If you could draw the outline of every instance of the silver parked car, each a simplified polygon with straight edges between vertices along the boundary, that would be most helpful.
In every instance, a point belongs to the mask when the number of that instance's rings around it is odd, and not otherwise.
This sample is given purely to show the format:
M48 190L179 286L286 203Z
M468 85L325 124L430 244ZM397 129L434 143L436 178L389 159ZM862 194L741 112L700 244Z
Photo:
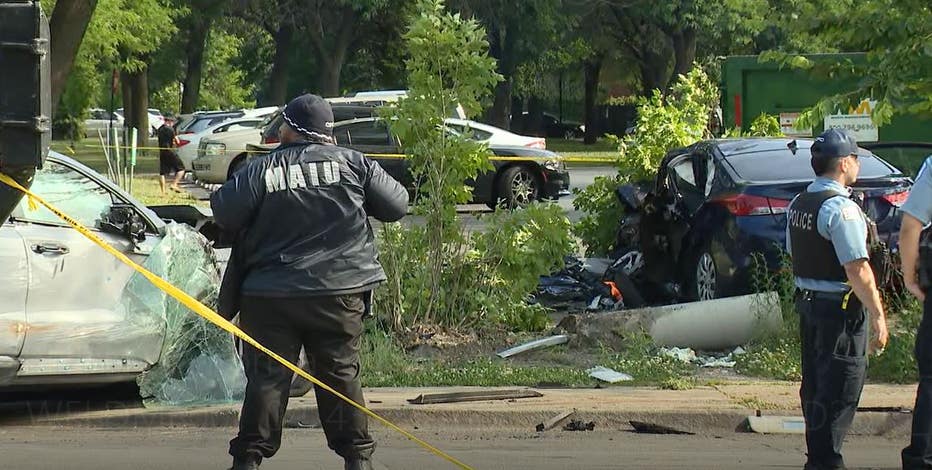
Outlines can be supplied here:
M238 399L244 387L243 370L230 335L203 320L166 295L139 274L96 245L44 207L31 205L25 197L0 227L0 355L0 387L54 384L95 384L138 380L143 396L170 403L191 403ZM104 177L72 159L52 151L43 168L36 173L32 191L88 228L124 254L208 305L215 303L219 284L219 267L209 241L187 225L167 222Z
M123 116L117 113L111 113L105 110L96 108L90 110L90 114L89 118L85 120L84 127L85 137L97 137L99 130L106 138L108 129L111 125L115 128L122 129L124 125L124 120Z

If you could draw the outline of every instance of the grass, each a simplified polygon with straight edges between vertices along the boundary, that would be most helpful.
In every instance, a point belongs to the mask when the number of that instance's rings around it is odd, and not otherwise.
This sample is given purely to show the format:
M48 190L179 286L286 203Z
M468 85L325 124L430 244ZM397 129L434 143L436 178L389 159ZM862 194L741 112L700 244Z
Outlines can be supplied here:
M612 161L603 161L606 160L613 160L618 158L618 152L616 146L606 139L600 139L595 144L589 145L583 144L581 140L552 139L547 139L547 148L561 155L565 158L569 160L568 165L572 167L600 166L611 165ZM595 162L585 161L573 161L573 159L587 159L604 160Z
M408 356L393 339L373 324L369 324L363 340L361 356L364 386L371 387L432 386L531 386L550 385L570 387L591 386L597 381L584 372L588 367L546 360L546 354L531 363L516 359L501 360L497 358L482 357L465 360L419 359ZM659 354L649 337L645 334L626 337L626 350L620 352L604 350L594 352L592 362L632 375L635 379L618 385L646 385L678 390L689 389L696 385L692 377L696 367Z
M54 141L50 144L52 150L74 159L104 175L108 173L108 164L103 150L97 138L90 138L74 142L66 141ZM159 164L157 151L143 150L138 152L135 174L157 174Z
M154 205L208 205L208 201L201 201L194 198L187 192L178 193L168 189L164 195L160 191L158 176L134 177L133 184L131 194L141 202L147 206Z
M437 386L537 386L543 384L556 384L569 387L587 385L591 385L595 379L589 378L583 370L566 367L552 367L518 366L502 360L486 358L460 361L451 363L437 359L417 360L405 354L392 338L380 331L373 325L367 325L367 333L364 337L361 354L363 386L370 387Z
M613 153L617 151L617 147L606 139L599 139L596 143L589 145L584 144L581 140L569 140L565 139L547 138L547 148L558 153L596 153L611 152Z
M137 162L131 192L128 188L124 188L145 205L161 205L178 204L207 205L206 201L198 201L185 192L179 193L169 190L163 195L160 190L158 175L158 154L154 151L140 151L137 157ZM52 141L51 149L76 160L105 176L108 174L108 163L99 142L95 137L74 142L66 141Z

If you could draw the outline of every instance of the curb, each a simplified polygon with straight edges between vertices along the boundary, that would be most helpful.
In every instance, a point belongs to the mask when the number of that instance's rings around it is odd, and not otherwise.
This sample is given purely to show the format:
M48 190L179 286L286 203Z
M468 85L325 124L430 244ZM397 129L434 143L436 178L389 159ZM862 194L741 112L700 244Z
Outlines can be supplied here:
M133 409L88 412L69 415L37 417L26 414L5 420L4 424L10 426L62 426L96 428L142 428L169 427L214 428L238 426L239 407L229 405L179 410ZM631 431L630 420L646 422L706 436L749 431L746 418L755 412L749 410L735 409L704 412L668 410L636 412L632 411L580 410L573 418L587 422L595 421L597 430ZM377 413L394 424L410 429L443 427L469 429L488 428L534 431L536 425L551 418L561 409L552 412L516 410L488 411L453 407L447 409L407 407L403 408L372 408ZM909 437L912 415L908 413L890 412L860 412L856 416L849 434L854 435L902 438ZM320 424L316 406L302 404L288 408L285 419L286 427L318 428ZM561 432L559 427L548 432ZM370 423L374 427L382 426L377 423Z

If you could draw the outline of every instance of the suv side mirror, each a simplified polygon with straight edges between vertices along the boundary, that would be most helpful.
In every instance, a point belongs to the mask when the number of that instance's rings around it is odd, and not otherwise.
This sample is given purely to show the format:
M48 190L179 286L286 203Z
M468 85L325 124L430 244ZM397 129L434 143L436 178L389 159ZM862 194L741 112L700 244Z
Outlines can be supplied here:
M108 213L104 214L100 223L100 228L103 232L123 236L135 243L145 241L146 237L146 224L132 205L128 204L117 203L112 205Z

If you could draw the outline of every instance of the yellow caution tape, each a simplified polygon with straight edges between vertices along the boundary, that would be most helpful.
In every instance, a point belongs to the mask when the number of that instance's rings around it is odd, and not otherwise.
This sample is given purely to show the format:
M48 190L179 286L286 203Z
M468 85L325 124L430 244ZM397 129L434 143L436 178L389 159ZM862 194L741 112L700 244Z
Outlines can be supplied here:
M556 155L551 159L568 163L598 163L613 164L619 162L620 158L610 157L568 157ZM404 154L393 154L363 153L368 157L372 158L391 159L404 159L408 157ZM513 157L499 156L490 156L489 161L527 161L530 157L511 156ZM260 154L261 150L255 149L225 149L225 152L229 152L235 154L243 152ZM136 150L175 150L178 148L146 147L135 147ZM129 146L109 146L106 148L115 148L123 150L129 150L133 148ZM91 148L105 148L98 145L92 145ZM74 150L69 147L69 151L74 155Z
M7 175L0 173L0 182L23 192L29 199L30 206L37 202L64 220L80 233L152 282L157 287L189 308L197 314L226 331L231 333L274 359L295 373L358 409L368 416L403 435L429 451L464 470L472 470L472 468L375 413L363 405L357 403L259 343L233 324L194 298L133 261L82 225L21 185Z

